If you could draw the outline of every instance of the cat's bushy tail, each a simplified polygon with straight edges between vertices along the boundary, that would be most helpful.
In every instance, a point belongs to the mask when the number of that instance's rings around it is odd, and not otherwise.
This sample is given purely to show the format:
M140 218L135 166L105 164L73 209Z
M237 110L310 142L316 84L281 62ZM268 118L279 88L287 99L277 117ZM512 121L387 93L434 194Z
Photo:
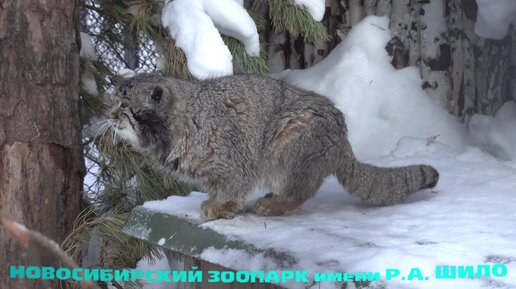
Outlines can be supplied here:
M336 171L336 175L340 183L352 194L358 197L367 204L380 206L397 204L403 201L410 194L419 190L433 187L437 184L439 177L439 173L433 167L426 165L414 165L392 168L384 168L362 163L355 159L345 164Z

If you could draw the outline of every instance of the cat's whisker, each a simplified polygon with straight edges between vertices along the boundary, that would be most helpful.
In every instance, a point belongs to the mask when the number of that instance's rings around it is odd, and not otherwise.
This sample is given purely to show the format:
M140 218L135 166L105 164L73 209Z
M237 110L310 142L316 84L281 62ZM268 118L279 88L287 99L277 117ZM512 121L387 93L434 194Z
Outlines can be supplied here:
M93 141L96 142L99 138L103 137L106 132L108 131L111 126L111 124L109 120L102 120L97 123L98 127L95 134L93 138Z
M112 130L113 135L112 137L113 145L116 145L117 143L117 135L115 131L116 130Z

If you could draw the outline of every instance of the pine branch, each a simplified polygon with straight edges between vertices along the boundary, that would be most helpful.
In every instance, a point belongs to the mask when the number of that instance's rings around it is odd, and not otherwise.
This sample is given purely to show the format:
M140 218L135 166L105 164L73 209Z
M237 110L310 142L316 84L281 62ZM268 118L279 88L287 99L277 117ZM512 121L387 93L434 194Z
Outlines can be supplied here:
M260 56L258 57L249 56L245 50L244 45L239 41L231 37L227 36L223 36L223 40L230 50L231 54L235 56L235 61L240 64L244 71L244 73L259 74L263 75L268 73L268 68L263 53L263 49L261 49L262 52Z
M284 0L269 0L269 14L276 32L288 32L292 34L303 34L307 41L328 41L330 38L323 24L314 20L307 11L296 6L290 3L290 1Z

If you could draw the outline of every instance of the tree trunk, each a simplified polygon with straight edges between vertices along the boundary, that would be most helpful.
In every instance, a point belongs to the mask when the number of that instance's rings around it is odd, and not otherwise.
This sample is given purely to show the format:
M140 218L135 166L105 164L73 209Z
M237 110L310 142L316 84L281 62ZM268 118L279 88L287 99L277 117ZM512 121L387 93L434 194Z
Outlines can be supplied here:
M448 28L449 26L449 39L451 55L450 73L451 81L451 92L449 102L450 110L452 114L464 117L477 112L475 100L476 96L476 58L474 52L476 43L478 38L474 31L474 27L476 16L476 8L472 2L460 0L450 0L449 7Z
M476 112L483 114L492 114L498 110L507 100L515 100L514 82L516 82L516 74L515 72L516 66L513 61L511 64L511 59L515 53L516 47L513 46L514 41L509 33L504 39L498 40L486 39L482 41L478 47L477 75L477 87L478 96L476 99ZM513 32L512 37L515 38L515 33Z
M82 178L84 173L80 133L78 84L79 80L79 39L78 35L79 7L77 1L63 0L0 0L0 212L60 243L69 232L79 212L82 186ZM0 288L58 288L57 283L25 279L9 279L9 266L58 266L51 258L33 251L27 254L10 238L0 231Z

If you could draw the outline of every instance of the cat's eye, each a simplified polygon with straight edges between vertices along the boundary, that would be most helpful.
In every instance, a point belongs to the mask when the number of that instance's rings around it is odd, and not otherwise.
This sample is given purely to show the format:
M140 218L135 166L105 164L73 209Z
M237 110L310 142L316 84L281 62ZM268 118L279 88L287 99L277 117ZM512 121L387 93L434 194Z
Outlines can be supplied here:
M127 101L123 101L120 103L120 107L123 109L125 109L129 107L129 103Z
M156 86L151 94L151 99L155 102L160 102L163 94L163 91L161 87L157 86Z

